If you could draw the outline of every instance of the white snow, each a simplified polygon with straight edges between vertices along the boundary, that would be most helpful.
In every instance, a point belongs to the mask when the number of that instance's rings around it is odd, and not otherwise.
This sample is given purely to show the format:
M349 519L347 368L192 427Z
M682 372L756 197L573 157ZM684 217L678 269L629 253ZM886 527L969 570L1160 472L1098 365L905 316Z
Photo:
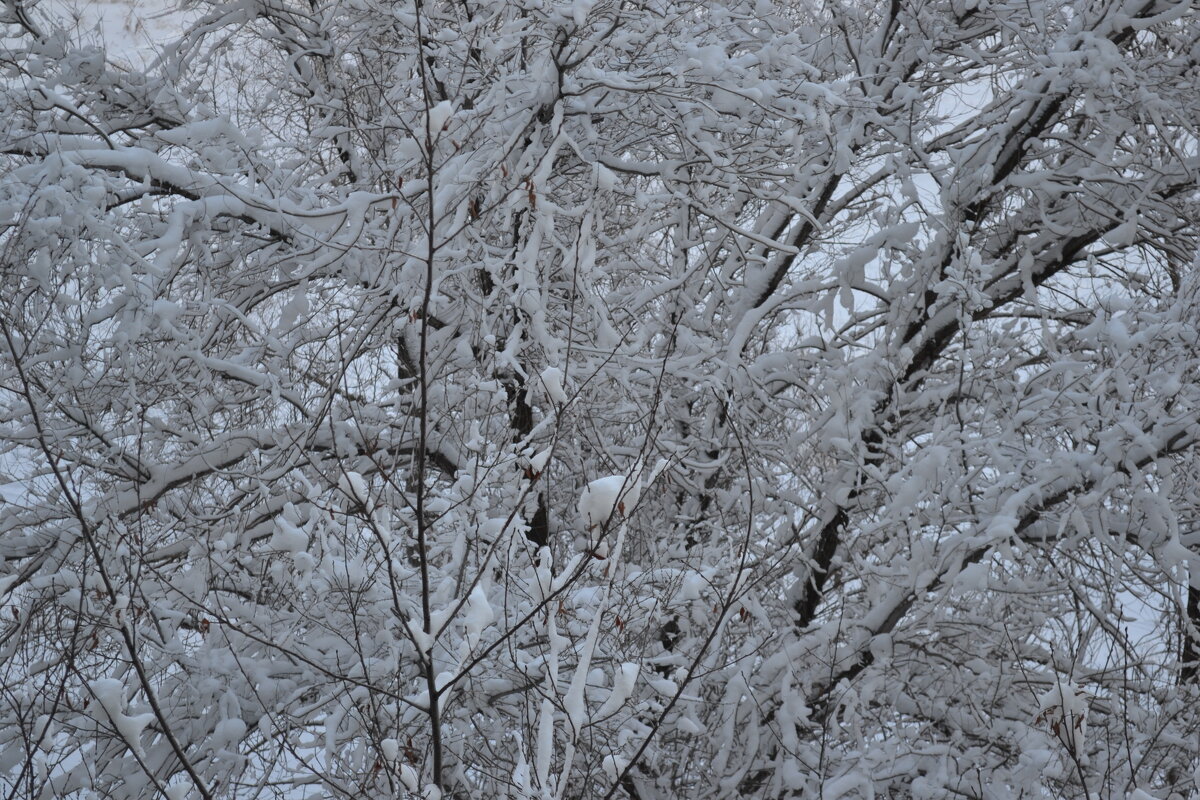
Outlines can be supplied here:
M546 784L553 758L554 726L554 707L549 699L544 699L542 705L539 717L537 736L537 746L535 760L535 772L539 785L545 786Z
M365 506L369 505L370 497L365 480L361 474L353 471L346 471L341 476L338 483L339 489L348 497Z
M550 458L552 451L550 447L536 454L530 458L530 468L535 475L539 474L543 472Z
M122 592L115 597L113 605L113 624L119 627L124 624L124 616L123 612L128 608L130 600L129 596Z
M405 626L416 647L423 653L427 653L433 645L433 637L424 631L420 622L413 617L404 621Z
M1083 744L1087 734L1088 698L1088 693L1069 681L1058 680L1051 688L1039 697L1039 709L1037 720L1047 723L1053 733L1074 756L1082 755Z
M275 529L267 545L269 549L281 551L292 554L296 554L306 550L308 546L309 538L306 532L280 515L274 520Z
M439 133L444 130L453 113L453 106L450 101L444 100L430 108L428 114L428 121L430 137L436 139Z
M608 697L594 715L595 719L602 719L616 711L627 702L633 691L640 671L638 663L626 662L613 675L613 688Z
M591 481L583 490L579 499L578 508L580 516L589 530L603 525L615 515L626 517L637 504L640 493L635 480L624 475L611 475Z
M577 27L584 27L586 19L594 4L595 0L575 0L572 4L572 17L574 22Z
M494 622L495 614L483 586L477 584L470 593L466 607L465 624L468 644L473 649L478 645L482 631Z
M53 720L49 715L44 714L40 715L34 727L34 732L40 732L40 738L38 742L38 747L44 752L49 752L53 749L54 743L54 739L57 727Z
M141 733L155 718L153 714L129 716L123 712L124 703L124 685L119 679L105 678L92 681L90 687L111 722L119 734L133 750L140 755L144 755L140 740Z
M84 3L72 0L54 0L39 4L38 10L45 12L61 24L77 19L77 32L84 43L103 42L110 58L136 68L152 61L159 54L162 43L174 40L196 14L190 10L165 0L90 0Z
M246 734L247 726L243 720L235 718L221 720L216 726L211 737L213 746L225 748L235 747Z
M626 759L614 754L610 754L603 759L602 766L604 771L610 780L616 780L628 763Z
M597 188L602 191L612 191L615 187L617 183L617 177L611 170L602 164L596 163L597 181Z
M564 388L565 377L563 371L557 367L547 366L540 374L539 378L550 400L559 405L564 405L569 402L569 398Z

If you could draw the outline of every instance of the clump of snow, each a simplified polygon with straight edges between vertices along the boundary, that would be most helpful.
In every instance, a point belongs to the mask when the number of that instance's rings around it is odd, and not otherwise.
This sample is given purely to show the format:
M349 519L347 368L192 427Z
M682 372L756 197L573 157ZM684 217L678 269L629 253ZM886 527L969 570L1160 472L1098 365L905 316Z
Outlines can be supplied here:
M578 508L580 516L589 530L602 526L615 515L623 517L628 516L638 502L640 491L635 480L624 475L611 475L591 481L583 490L579 499Z
M397 740L393 738L385 738L380 743L382 753L385 759L390 762L397 759L399 752L399 745Z
M309 538L306 532L283 517L276 517L275 522L275 529L268 543L270 549L286 552L292 554L297 554L306 550L308 546Z
M563 405L568 404L569 398L564 388L564 372L557 367L549 366L542 371L539 377L549 399L556 404Z
M346 471L339 477L338 488L350 499L365 507L369 507L370 496L365 479L358 472Z
M118 734L123 738L130 748L140 755L145 756L140 741L140 736L147 725L154 720L154 714L145 714L133 716L126 715L123 710L125 704L124 697L124 685L119 679L105 678L92 681L90 687Z
M1048 723L1051 731L1073 756L1082 756L1087 731L1088 701L1089 697L1088 693L1070 682L1059 681L1039 697L1039 708L1036 721Z
M405 627L414 644L420 652L425 653L429 651L433 643L433 637L426 633L422 627L420 622L411 618L404 620Z
M627 702L633 692L640 670L638 663L627 662L622 664L619 670L614 673L612 691L595 714L595 718L602 719L616 711Z
M536 476L543 472L551 456L551 449L548 448L530 457L530 469Z
M223 719L216 725L211 738L211 743L216 747L235 747L247 733L247 724L242 720L237 718Z
M617 183L617 177L609 168L597 162L596 164L597 188L602 191L612 191L615 187Z
M466 607L467 611L465 619L466 634L468 643L471 648L477 647L482 631L494 622L495 614L483 587L477 584L470 593Z
M535 773L540 785L546 785L553 758L554 726L554 706L548 698L543 700L538 722L537 737L537 744L535 754Z
M124 624L124 613L129 606L130 599L128 595L124 593L120 593L115 597L113 605L113 622L115 626L119 627Z
M35 731L40 731L41 735L38 741L38 747L44 752L49 752L53 749L54 738L57 728L52 718L48 715L43 714L39 716L34 728Z
M429 109L428 116L429 133L431 138L437 138L438 134L445 129L453 113L453 107L451 102L447 100L443 100Z
M605 757L602 763L602 768L610 780L616 780L624 770L628 763L626 759L614 754L610 754Z

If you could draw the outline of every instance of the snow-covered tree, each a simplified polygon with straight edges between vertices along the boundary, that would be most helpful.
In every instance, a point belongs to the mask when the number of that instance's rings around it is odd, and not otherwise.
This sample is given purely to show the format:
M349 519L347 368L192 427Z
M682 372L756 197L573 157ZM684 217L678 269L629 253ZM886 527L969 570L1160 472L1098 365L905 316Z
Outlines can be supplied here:
M15 797L837 798L1188 797L1200 776L1200 194L1200 9L1187 0L570 0L251 0L185 3L178 35L141 69L78 30L57 5L7 0L0 21L0 789Z

